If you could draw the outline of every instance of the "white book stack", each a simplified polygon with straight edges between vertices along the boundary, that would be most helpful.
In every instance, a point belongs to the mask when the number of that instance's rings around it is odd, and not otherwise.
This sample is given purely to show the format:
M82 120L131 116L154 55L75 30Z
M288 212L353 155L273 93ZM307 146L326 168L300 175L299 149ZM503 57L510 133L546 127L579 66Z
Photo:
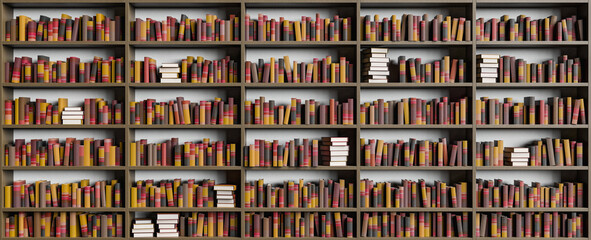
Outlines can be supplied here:
M219 184L214 186L213 190L216 192L216 206L219 208L234 208L235 206L235 197L234 192L236 189L236 185L226 184Z
M497 83L499 78L499 61L500 55L496 54L478 54L477 57L477 76L478 80L482 83Z
M156 223L158 227L157 237L179 237L178 225L179 223L179 213L158 213L157 216L157 221Z
M362 68L361 73L364 80L369 83L387 83L390 74L388 65L390 61L389 57L387 57L388 49L386 48L369 48L362 51Z
M151 219L135 219L135 223L133 225L132 230L132 234L134 238L150 237L154 237L154 224L153 224Z
M349 151L348 138L346 137L323 137L321 143L320 147L320 151L321 161L324 166L347 166L347 160L349 155Z
M529 150L528 148L520 147L506 147L504 150L504 159L505 165L512 166L528 166L528 164L530 156Z
M62 112L62 124L67 125L79 125L83 123L84 116L84 112L83 112L81 107L65 107L63 111Z
M163 63L161 67L159 68L159 72L161 75L160 83L181 83L181 79L179 78L180 68L178 64L174 63Z

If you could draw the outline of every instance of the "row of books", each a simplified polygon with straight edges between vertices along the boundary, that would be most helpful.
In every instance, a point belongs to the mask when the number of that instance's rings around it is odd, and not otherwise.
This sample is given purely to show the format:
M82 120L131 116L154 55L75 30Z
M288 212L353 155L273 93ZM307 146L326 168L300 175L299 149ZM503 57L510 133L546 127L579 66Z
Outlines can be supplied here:
M80 58L72 56L63 61L63 60L52 61L49 56L37 55L37 62L33 62L31 57L24 56L15 58L13 63L9 62L5 62L5 82L16 83L111 83L123 83L124 67L123 58L118 58L111 56L105 59L95 56L91 62L81 62Z
M511 18L507 15L504 15L499 18L492 18L488 20L481 18L475 20L475 31L476 41L582 41L586 26L584 24L584 20L574 15L560 19L557 15L552 15L545 18L535 19L524 15L520 15L515 18Z
M499 140L480 142L476 142L476 166L502 166L507 164L504 157L525 157L529 159L529 163L522 166L583 166L583 142L566 139L560 139L544 138L536 141L526 147L530 150L526 154L514 152L515 147L504 147L503 140Z
M520 213L512 212L504 213L476 213L475 218L475 236L480 237L507 238L542 238L580 238L584 236L584 217L582 213L575 213L543 212L545 213L527 212Z
M245 61L245 83L254 83L346 83L355 81L353 63L345 57L340 57L337 62L333 62L332 56L327 56L321 59L314 58L312 63L300 62L295 61L291 62L288 55L276 60L272 56L267 64L264 59L258 59L258 62Z
M455 101L450 101L448 97L435 98L431 100L411 97L398 100L385 101L384 99L378 99L372 102L367 102L360 105L360 125L390 124L419 125L441 124L444 125L463 125L467 124L468 97L461 98Z
M467 65L464 59L451 58L450 56L444 56L442 60L436 60L430 63L423 63L421 58L410 58L406 59L406 56L399 56L397 62L391 62L392 67L396 68L396 64L398 67L398 75L393 77L394 82L409 83L451 83L460 82L458 83L466 82L466 75Z
M156 216L156 223L159 229L157 233L157 237L239 237L239 233L240 217L238 213L232 212L192 212L188 213L158 213ZM132 232L134 237L154 237L154 224L151 218L139 218L134 220Z
M410 14L403 14L399 20L396 15L382 18L378 15L374 15L373 22L370 15L362 16L364 25L361 30L365 41L445 41L471 41L471 21L463 17L444 16L440 14L437 15L430 20L429 15L425 13L421 16Z
M183 13L179 19L168 15L165 20L156 20L149 18L144 19L138 18L130 22L131 41L240 41L240 24L239 17L233 14L229 14L228 19L218 19L218 16L213 14L206 14L205 19L200 18L192 19Z
M124 41L124 36L123 34L125 26L119 15L113 18L107 17L100 13L93 16L84 15L79 17L73 17L62 13L60 18L51 18L40 14L39 20L36 21L29 17L24 15L20 15L13 19L6 21L5 37L5 41L9 42L20 41Z
M114 140L109 138L104 139L82 138L84 139L66 138L64 142L60 142L59 138L48 138L47 140L37 139L31 139L27 143L25 139L15 139L13 143L6 144L5 155L5 166L121 166L124 153L122 147L122 142L114 142Z
M407 180L402 180L399 184L391 182L374 182L373 180L363 179L360 183L360 205L367 208L372 207L401 208L415 207L428 208L452 208L469 207L467 196L469 191L467 182L459 182L455 184L449 184L439 181L434 181L433 185L429 186L425 181L421 179L417 181Z
M33 183L26 183L26 180L15 180L12 185L4 186L4 208L10 208L29 207L33 208L56 207L75 207L88 208L111 207L121 207L121 185L117 180L101 181L96 181L93 185L87 178L79 182L63 184L53 183L46 180L40 180Z
M307 16L302 16L300 21L291 21L281 17L278 19L270 18L266 15L259 13L256 19L248 14L245 15L244 24L245 22L245 39L248 41L350 41L353 39L352 34L352 21L350 17L339 17L339 15L327 18L320 18L320 14L317 13L315 18Z
M586 119L584 99L578 99L571 97L552 97L545 100L541 99L537 100L532 96L524 97L524 103L514 102L512 98L505 98L503 102L495 98L482 97L476 100L475 107L476 115L475 124L489 124L493 125L506 124L526 124L533 125L538 124L542 125L553 124L559 125L568 124L586 124Z
M181 60L181 68L177 66L169 69L162 67L158 68L156 59L145 56L143 61L131 61L131 68L134 71L130 71L130 81L133 83L154 83L158 82L162 83L166 83L158 73L173 73L181 75L180 79L182 83L232 83L239 82L239 62L231 59L229 55L219 60L208 60L201 56L193 57L194 56L189 56Z
M468 166L468 140L461 140L449 144L447 138L441 138L436 141L422 140L418 141L411 137L408 142L404 142L404 140L400 140L390 143L385 142L380 139L369 139L361 138L360 143L364 166Z
M130 143L130 166L236 166L236 144L224 143L224 141L212 141L208 138L204 138L202 141L197 143L189 142L180 143L178 138L172 138L161 143L148 143L148 139L143 139L136 141Z
M353 207L354 203L354 183L348 183L343 179L336 180L328 179L329 180L322 179L315 181L304 182L304 180L294 181L286 180L281 184L264 183L264 179L260 179L245 183L245 195L244 199L245 207L274 208L338 208Z
M541 63L529 63L525 60L512 56L507 55L501 56L497 54L477 54L478 70L478 77L482 83L577 83L583 81L583 69L580 58L576 57L570 59L568 55L563 55L555 59L547 60Z
M122 238L124 235L124 226L123 213L93 213L71 212L39 212L29 213L19 212L7 214L5 218L5 237L34 238L50 237L63 238L69 238L90 237L94 238L101 237L117 237Z
M411 212L407 213L387 212L367 212L363 214L363 220L361 226L361 237L388 237L392 238L413 237L431 237L466 238L470 235L469 231L470 221L468 212L449 213L437 212Z
M183 182L181 179L167 180L161 180L156 182L152 179L136 181L135 187L131 187L131 208L140 207L214 207L214 205L218 207L232 207L235 205L230 206L225 203L214 204L214 199L215 191L225 191L225 187L232 186L235 190L235 185L215 184L215 180L206 179L200 182L193 179L189 179ZM232 199L234 199L233 192Z
M308 212L271 212L269 213L245 213L245 237L249 238L270 237L276 238L281 237L289 238L290 237L314 237L331 238L335 237L342 238L353 238L354 227L353 218L354 213L348 213L334 212L330 213Z
M584 184L580 182L562 182L554 183L553 186L544 186L538 182L532 182L530 186L521 180L515 180L513 184L503 183L502 179L489 180L477 179L476 183L478 207L513 208L566 208L583 207L584 195L586 193Z
M60 119L65 119L62 113L68 105L68 98L58 98L57 104L48 103L46 99L37 98L33 103L29 97L20 97L13 100L5 100L4 121L6 125L52 125L66 124ZM122 104L116 100L108 101L101 98L85 98L83 108L83 121L84 125L97 125L118 124L122 124Z
M177 97L176 101L172 100L167 102L159 102L154 99L149 99L136 102L130 102L130 118L131 124L140 125L140 124L153 125L187 125L191 124L202 125L232 125L238 122L238 107L234 102L234 98L229 97L227 102L220 98L216 98L212 101L206 101L192 102L188 100L184 100L184 97Z
M268 125L304 125L325 124L336 125L334 124L351 125L354 123L354 102L352 97L340 103L338 99L330 99L327 105L313 99L305 100L302 104L302 100L297 98L291 98L291 104L282 105L276 104L274 100L266 101L265 97L261 96L253 101L245 101L245 124Z
M255 167L316 167L320 165L333 166L346 166L349 148L346 137L324 137L319 140L306 138L302 139L297 138L286 142L282 146L278 140L268 141L261 139L255 139L254 144L244 146L244 166ZM334 144L333 141L345 144Z

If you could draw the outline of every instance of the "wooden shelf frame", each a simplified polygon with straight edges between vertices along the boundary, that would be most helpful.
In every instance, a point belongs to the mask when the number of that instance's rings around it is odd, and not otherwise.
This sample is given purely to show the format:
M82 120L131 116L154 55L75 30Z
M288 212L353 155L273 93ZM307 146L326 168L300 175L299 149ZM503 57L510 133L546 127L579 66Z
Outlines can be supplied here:
M361 214L365 212L455 212L466 211L470 213L472 227L475 222L474 215L481 212L538 211L580 212L585 213L586 235L591 228L590 214L591 193L588 182L591 177L589 162L591 153L589 125L474 125L362 125L358 124L342 126L321 125L299 126L260 126L241 123L229 126L209 125L183 125L179 126L157 125L129 125L129 104L139 89L221 89L240 92L240 121L243 121L244 107L241 103L250 89L338 89L353 92L358 106L362 91L374 89L441 89L466 91L471 103L471 120L475 117L473 109L476 92L480 89L534 89L554 88L576 91L588 101L591 91L588 77L591 69L591 44L589 40L589 14L591 10L590 0L329 0L321 2L310 0L175 0L163 2L159 0L39 0L0 0L1 21L0 30L0 76L4 76L4 62L13 60L13 50L22 48L43 49L81 48L118 48L125 60L125 83L71 83L55 84L27 83L17 84L0 82L0 99L9 99L15 89L105 89L124 92L125 124L86 126L52 126L34 125L30 126L0 125L0 142L4 145L12 141L14 132L23 129L33 129L43 131L50 129L68 130L103 129L123 137L126 144L135 139L135 132L144 129L216 129L240 133L239 147L245 145L247 131L257 131L261 129L324 129L351 131L357 136L350 144L358 148L361 131L374 130L395 131L399 129L446 129L450 131L462 130L471 143L470 148L474 149L477 132L498 129L517 129L525 131L532 129L557 129L561 131L582 132L578 136L585 144L585 166L563 167L554 166L542 167L476 167L472 165L460 167L374 167L362 166L359 152L353 156L356 165L344 167L290 168L252 168L239 166L231 167L168 167L142 166L132 167L128 165L113 167L12 167L0 165L0 187L13 181L14 171L111 171L123 176L124 198L125 206L121 208L46 208L40 209L0 207L0 217L16 212L63 211L113 212L123 213L125 218L124 237L103 239L131 239L132 217L138 212L162 212L219 211L240 213L240 236L244 236L244 214L252 212L331 212L340 211L354 214L354 237L364 239L384 239L380 238L360 238ZM565 174L577 173L587 185L585 208L537 209L505 209L477 208L473 192L469 193L469 207L440 209L428 208L365 208L359 207L338 209L328 208L305 209L301 208L245 208L241 200L236 208L131 208L128 203L130 199L130 188L134 183L137 171L225 171L239 174L235 181L240 186L237 192L240 200L244 193L244 183L249 172L318 171L335 171L357 177L355 202L359 203L360 197L357 190L360 184L361 172L387 171L393 173L401 171L442 171L452 174L461 173L473 191L477 172L488 171L558 171ZM515 7L522 6L528 8L579 7L587 25L585 41L565 42L477 42L472 34L473 41L453 42L373 42L360 40L359 27L361 9L377 7L392 8L430 8L460 6L465 7L466 17L474 22L477 17L477 9L481 7L501 9L508 5ZM222 42L148 42L130 41L130 21L134 19L136 8L159 6L165 8L183 7L200 8L204 5L216 7L230 6L240 8L239 18L242 22L247 9L252 7L279 8L323 8L332 7L347 8L353 15L353 40L336 42L268 42L246 41L244 37L244 23L241 23L241 40ZM54 7L75 7L86 8L116 6L124 11L124 40L111 42L4 42L5 21L13 17L13 8L42 8L50 5ZM244 83L244 63L247 50L262 48L291 49L323 48L346 49L354 52L355 82L342 84L308 83ZM240 49L240 82L207 84L185 83L172 84L152 83L129 83L130 63L136 49L153 49L207 48L223 50L227 48ZM477 83L475 62L477 49L493 49L538 48L575 49L585 59L584 82L572 84L556 83L539 83L535 84L515 83L508 84L500 83L491 84ZM384 47L394 49L428 48L439 49L460 49L466 52L468 64L468 83L399 83L373 84L361 82L361 49L369 47ZM470 237L457 239L489 239L474 236L475 230L471 228ZM129 159L129 149L124 147L124 160ZM4 122L4 115L0 113L0 123ZM475 158L475 152L470 150L471 159ZM0 103L0 112L4 112L4 105ZM242 160L241 149L237 158ZM5 198L0 190L0 200ZM5 231L2 223L0 232ZM197 239L185 237L178 239ZM321 239L316 237L303 239ZM426 239L440 239L433 237Z

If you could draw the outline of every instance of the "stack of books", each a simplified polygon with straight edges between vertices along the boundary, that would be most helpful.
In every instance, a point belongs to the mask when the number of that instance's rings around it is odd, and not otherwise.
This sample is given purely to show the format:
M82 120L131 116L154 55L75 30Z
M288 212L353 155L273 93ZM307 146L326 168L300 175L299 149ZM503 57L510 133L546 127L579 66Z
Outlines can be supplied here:
M153 237L154 235L154 226L151 219L136 219L132 229L133 236L134 238L149 237Z
M179 232L177 227L179 222L179 213L158 213L157 216L157 222L158 228L157 237L179 237Z
M388 49L386 48L370 48L362 50L362 74L363 78L369 83L387 83L389 74L388 64L390 61L389 57L387 57Z
M163 63L161 67L160 66L159 71L161 75L161 83L181 83L181 80L178 75L180 73L180 69L177 63Z
M496 83L498 78L499 61L500 55L496 54L478 54L477 59L478 64L477 67L478 79L483 83Z
M62 113L62 123L65 125L81 125L84 118L84 112L83 112L81 107L65 107L63 112Z
M348 137L323 137L320 148L320 152L323 165L328 166L347 166L347 159L349 154Z
M504 148L504 157L505 165L510 166L528 166L529 156L530 158L529 149L526 147L508 147Z
M234 192L236 189L236 185L226 184L219 184L214 186L213 190L216 192L216 206L220 208L234 208L235 206L235 199Z

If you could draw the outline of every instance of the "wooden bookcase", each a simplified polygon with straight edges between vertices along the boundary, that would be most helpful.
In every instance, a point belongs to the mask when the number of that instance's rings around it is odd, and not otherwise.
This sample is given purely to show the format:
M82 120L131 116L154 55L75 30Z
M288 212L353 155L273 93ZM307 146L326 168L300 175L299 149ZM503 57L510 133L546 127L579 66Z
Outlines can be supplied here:
M114 137L125 141L125 165L115 167L10 167L1 162L0 185L12 184L14 172L26 170L38 172L40 180L46 171L111 171L122 181L124 208L33 208L21 209L0 207L0 217L15 212L64 211L71 212L117 212L124 213L125 222L123 239L131 239L132 220L136 212L184 212L227 211L240 213L239 235L244 237L244 213L280 211L291 212L332 212L339 211L351 213L354 219L354 238L360 238L362 212L470 212L469 239L486 239L474 236L475 214L480 212L539 211L577 212L584 213L584 239L588 239L591 227L589 203L591 199L589 158L591 149L589 142L591 132L588 125L503 125L485 126L473 124L474 115L473 106L479 90L492 89L500 91L512 89L559 89L561 94L586 98L588 105L591 92L589 85L590 54L589 35L589 14L591 6L588 0L327 0L323 1L303 0L88 0L0 0L1 23L0 28L0 76L5 76L4 62L13 60L13 52L17 49L46 49L83 48L114 49L115 54L125 59L125 82L103 84L67 83L63 84L13 83L0 82L0 99L12 99L14 90L27 89L42 89L46 91L59 91L65 89L80 89L87 92L97 89L112 91L123 100L125 124L117 125L69 126L27 125L4 125L4 114L0 114L0 141L3 146L13 141L13 132L25 129L41 130L58 129L65 131L94 129L113 131ZM356 165L344 167L288 168L251 168L239 166L231 167L162 167L144 166L130 167L127 162L130 153L128 143L135 140L135 132L142 129L160 129L164 135L167 129L209 129L230 131L236 141L238 163L243 159L241 147L245 145L247 132L259 129L329 129L350 136L351 153ZM469 124L465 125L345 125L256 126L244 124L244 107L242 103L250 89L321 89L338 91L340 97L353 97L358 107L361 102L361 93L372 89L413 90L434 89L446 91L451 96L460 94L470 97ZM312 8L335 8L339 15L353 18L352 41L328 42L260 42L244 41L244 22L241 23L241 41L217 42L146 42L130 41L130 21L135 19L135 8L229 8L236 12L242 21L248 8ZM555 8L566 14L576 14L585 20L585 41L561 42L476 42L473 29L472 41L454 42L369 42L360 40L359 27L361 12L363 8L390 8L401 9L446 8L455 15L462 15L473 22L478 18L477 10L487 8L498 9L498 17L504 14L503 9ZM355 208L334 209L330 208L307 209L289 208L245 208L242 200L244 183L249 172L266 171L281 174L286 170L297 171L337 171L339 177L356 180L356 191ZM450 136L455 134L469 140L470 166L456 167L362 167L359 148L361 133L368 130L396 131L401 130L433 129L447 131ZM4 42L5 22L14 17L13 10L19 8L67 8L91 9L95 7L113 8L125 23L125 40L109 42ZM501 209L477 208L474 190L477 173L486 171L537 172L551 171L557 172L562 180L576 180L586 183L587 189L583 208L526 209L522 208ZM230 126L208 125L129 125L129 102L135 100L135 92L140 89L221 89L239 97L234 101L240 104L240 123ZM216 208L130 208L130 187L134 184L136 172L145 170L188 171L226 171L228 183L237 184L237 207L232 209ZM563 137L569 137L584 142L584 166L560 167L475 167L472 161L475 157L476 136L478 132L499 130L528 131L533 129L555 129ZM288 84L244 83L244 67L247 51L260 48L301 49L325 48L338 49L339 53L351 57L355 66L356 82L340 84L306 83ZM426 174L437 170L450 175L450 179L469 182L469 207L441 209L435 208L362 208L358 206L361 173L392 174L392 180L396 179L396 174L405 171L420 171ZM135 49L141 48L177 49L188 48L198 49L207 48L228 51L240 61L240 83L214 84L181 83L177 84L145 83L130 83L130 60L134 59ZM461 55L468 63L468 81L464 83L427 84L403 83L373 84L361 82L361 50L370 47L387 47L392 51L398 49L448 49L451 55ZM583 60L583 82L574 84L549 83L527 84L485 84L476 82L476 54L481 49L528 49L557 49L561 52L575 55ZM4 239L4 224L0 224L1 239ZM0 113L4 113L4 104L0 104ZM4 199L4 191L0 191L0 199ZM357 106L356 123L359 110Z

